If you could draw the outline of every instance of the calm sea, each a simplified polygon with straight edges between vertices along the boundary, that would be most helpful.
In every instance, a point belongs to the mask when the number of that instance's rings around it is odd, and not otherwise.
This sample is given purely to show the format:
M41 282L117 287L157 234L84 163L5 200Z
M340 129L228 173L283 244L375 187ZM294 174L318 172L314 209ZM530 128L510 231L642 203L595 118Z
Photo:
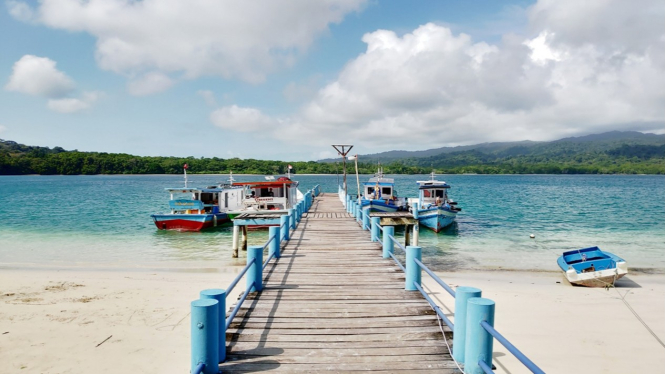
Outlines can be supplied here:
M556 259L562 251L596 245L625 258L632 269L665 273L665 176L511 175L448 175L437 177L451 184L450 196L463 208L455 225L438 235L421 228L420 243L425 261L440 270L501 268L505 269L556 270ZM0 176L0 266L74 266L102 268L216 268L243 264L245 259L231 260L231 228L224 228L196 233L157 231L149 214L168 211L166 188L183 186L182 176L148 175L141 176ZM319 183L325 192L337 193L338 176L295 176L304 192ZM394 176L399 195L416 197L416 181L429 179L422 176ZM227 175L192 175L189 186L205 186L228 179ZM250 232L250 244L260 244L267 239L267 232ZM263 176L233 176L239 181L262 180ZM356 176L349 176L350 193L355 192ZM360 176L361 183L370 176Z

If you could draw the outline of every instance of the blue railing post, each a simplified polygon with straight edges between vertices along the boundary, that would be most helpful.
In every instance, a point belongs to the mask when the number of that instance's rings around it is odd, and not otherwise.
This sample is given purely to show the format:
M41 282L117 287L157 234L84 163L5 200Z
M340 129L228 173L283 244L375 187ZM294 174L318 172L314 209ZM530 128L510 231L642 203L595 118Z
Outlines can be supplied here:
M361 203L357 202L356 205L356 219L359 224L362 224L362 216L363 210L362 212L362 207Z
M262 290L262 275L263 253L263 246L250 246L247 250L247 261L248 265L252 260L256 260L249 268L246 274L247 282L247 286L251 292L257 292Z
M347 213L351 213L350 197L347 194L345 197L345 206Z
M415 246L406 246L406 256L405 260L406 264L406 271L405 290L410 291L416 291L417 287L413 284L415 283L421 286L421 269L415 261L415 259L422 260L422 251L421 247Z
M362 226L363 230L369 230L370 228L370 218L369 216L370 208L369 206L363 209Z
M394 236L394 230L395 230L394 226L383 226L383 258L386 259L391 257L390 254L394 252L394 245L392 240L389 236Z
M280 227L270 226L269 229L269 238L274 236L274 239L270 242L269 247L269 256L273 254L274 252L274 257L277 258L275 259L280 258L280 243L281 245L280 238Z
M412 212L413 218L417 220L419 217L419 203L415 202L414 204L413 202Z
M200 299L191 302L191 367L192 373L202 362L205 366L202 373L207 374L217 374L219 371L219 343L220 339L219 334L219 304L217 300L213 299Z
M484 374L483 370L477 363L482 360L490 367L492 366L493 337L481 325L481 321L486 321L490 326L494 326L495 301L484 298L472 298L467 301L467 325L464 360L464 367L465 373L474 374Z
M371 217L371 241L373 242L377 242L379 241L380 229L379 231L380 222L380 218L378 217Z
M226 338L226 325L225 321L226 317L226 291L223 289L207 289L200 292L200 299L208 299L217 300L218 304L218 312L219 340L219 358L218 356L219 362L224 362L226 358Z
M290 218L289 220L291 227L291 229L295 229L297 224L296 215L297 215L295 207L293 208L288 210Z
M455 307L454 314L455 318L453 336L454 341L453 348L453 358L459 362L464 363L465 353L465 346L467 325L467 301L472 298L480 298L483 292L479 289L474 287L457 287L455 293Z
M291 210L290 208L287 214L280 217L280 228L282 231L282 236L281 240L287 241L290 240L289 231L290 233L290 220Z
M301 221L302 213L302 201L300 201L296 206L296 221L299 223Z

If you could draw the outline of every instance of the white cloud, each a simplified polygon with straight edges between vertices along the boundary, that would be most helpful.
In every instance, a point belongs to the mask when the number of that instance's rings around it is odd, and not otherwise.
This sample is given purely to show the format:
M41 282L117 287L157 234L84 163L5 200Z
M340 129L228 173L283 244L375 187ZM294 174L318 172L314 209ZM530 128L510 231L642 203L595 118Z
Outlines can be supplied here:
M198 93L197 94L203 98L207 105L212 106L210 107L215 107L217 106L217 102L215 96L213 92L209 90L200 90L196 92Z
M173 85L173 81L165 74L158 72L151 72L143 75L137 79L132 80L129 82L127 87L130 94L136 96L144 96L162 92L168 89Z
M7 129L5 126L1 125L0 126L0 134L6 131Z
M47 107L52 110L61 113L68 114L77 112L88 108L101 96L101 92L85 92L81 99L73 98L51 99L47 101Z
M278 121L274 120L268 116L264 115L259 109L240 107L233 105L234 106L223 107L212 112L210 116L211 122L218 127L223 129L232 130L240 132L259 132L268 133L274 131Z
M42 0L34 10L23 2L13 1L8 4L10 13L17 19L28 20L58 29L88 33L97 38L96 57L100 68L124 74L135 74L147 71L158 71L164 73L183 72L185 77L220 76L229 79L240 79L250 82L262 82L267 74L290 64L312 44L315 38L327 32L330 24L341 22L346 14L361 10L366 0L270 0L254 1L234 0L213 2L205 0L182 1L178 0L144 1L116 0Z
M13 72L5 86L5 90L52 98L57 98L65 96L74 90L75 85L72 79L56 68L56 62L46 57L39 57L32 55L25 55L13 65Z
M320 89L313 99L289 119L282 119L280 129L274 136L292 141L299 139L302 144L325 145L335 141L357 144L373 150L384 150L393 148L422 149L447 145L471 144L490 141L543 140L615 130L660 131L665 127L665 33L661 20L665 18L665 3L644 0L639 6L617 0L587 3L571 0L539 2L527 11L529 18L529 36L507 34L495 45L474 41L466 34L453 34L449 28L429 23L401 36L389 30L378 30L365 35L366 51L347 63L336 79Z

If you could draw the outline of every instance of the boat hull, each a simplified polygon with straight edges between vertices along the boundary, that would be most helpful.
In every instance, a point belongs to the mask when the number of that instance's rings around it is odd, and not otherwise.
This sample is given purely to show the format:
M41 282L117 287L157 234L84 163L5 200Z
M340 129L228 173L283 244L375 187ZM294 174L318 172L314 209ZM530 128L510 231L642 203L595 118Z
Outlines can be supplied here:
M433 208L418 210L418 219L420 224L436 232L438 232L451 225L454 221L456 217L457 212L441 207L435 207Z
M201 231L201 230L230 223L231 221L226 213L218 213L216 214L157 214L151 215L157 228L161 230L192 231Z
M601 251L597 246L583 249L565 252L562 256L558 258L557 262L569 282L574 285L590 287L606 287L613 286L615 281L626 275L628 271L626 261L612 253Z
M362 199L361 204L362 209L369 207L370 212L375 212L392 213L400 210L400 207L396 205L388 203L384 200L372 200Z

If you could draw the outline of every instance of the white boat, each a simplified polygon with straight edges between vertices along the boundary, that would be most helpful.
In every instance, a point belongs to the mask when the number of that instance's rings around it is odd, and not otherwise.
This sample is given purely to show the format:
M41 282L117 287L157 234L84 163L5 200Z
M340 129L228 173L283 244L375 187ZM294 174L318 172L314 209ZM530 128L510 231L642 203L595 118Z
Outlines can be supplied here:
M616 281L627 274L628 270L627 265L625 260L611 253L602 251L597 246L564 252L562 256L558 258L557 263L564 273L569 282L574 285L593 287L608 287L613 286Z

